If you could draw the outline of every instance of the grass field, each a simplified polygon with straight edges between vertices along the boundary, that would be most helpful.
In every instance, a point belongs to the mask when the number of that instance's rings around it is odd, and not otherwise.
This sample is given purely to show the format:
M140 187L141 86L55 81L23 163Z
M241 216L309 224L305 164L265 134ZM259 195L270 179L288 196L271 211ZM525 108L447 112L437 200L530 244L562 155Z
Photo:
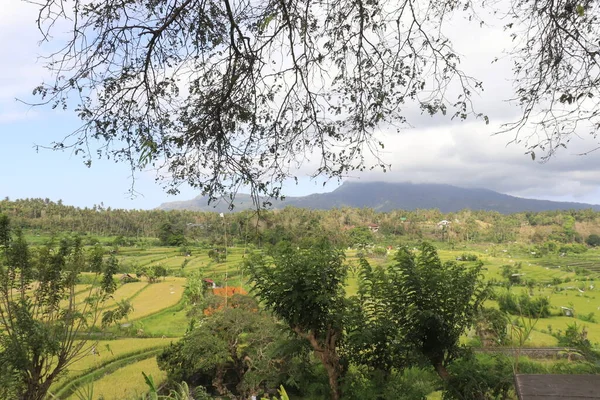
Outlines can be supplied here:
M127 317L131 321L156 313L165 308L171 307L179 302L183 294L185 282L184 278L169 277L158 283L150 284L131 301L135 310Z
M93 382L91 387L94 399L117 400L135 399L147 392L148 388L143 377L142 372L153 377L154 381L157 385L166 379L166 374L157 367L156 358L152 357L126 366ZM78 396L72 395L68 400L78 400Z
M173 340L160 338L126 338L124 339L118 339L114 340L100 341L94 346L96 350L87 352L84 356L70 367L66 379L71 376L80 374L94 367L96 367L110 360L118 358L125 354L151 348L167 346Z

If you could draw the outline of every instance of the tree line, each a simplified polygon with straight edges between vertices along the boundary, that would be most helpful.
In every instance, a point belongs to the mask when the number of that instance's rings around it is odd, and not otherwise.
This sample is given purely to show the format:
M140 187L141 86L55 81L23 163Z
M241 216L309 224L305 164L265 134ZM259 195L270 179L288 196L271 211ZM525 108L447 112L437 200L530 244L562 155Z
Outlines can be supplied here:
M377 212L371 209L340 208L329 210L310 210L290 207L280 210L245 211L228 213L222 219L218 213L181 210L164 211L160 210L126 210L100 206L79 208L44 199L29 199L13 200L5 199L0 201L0 211L10 216L15 226L39 233L47 233L68 231L95 236L120 236L123 243L133 244L141 238L158 238L163 245L181 245L185 241L224 245L238 245L251 244L257 246L276 243L281 240L295 241L300 238L324 231L338 245L354 245L357 240L370 240L384 243L387 239L392 243L395 238L441 240L452 242L480 242L501 243L518 240L533 243L540 243L550 240L565 243L575 242L584 243L590 235L600 234L600 213L590 209L536 212L527 212L505 215L492 211L464 210L452 213L442 213L438 210L397 210L389 212ZM450 223L443 226L437 224L444 219Z

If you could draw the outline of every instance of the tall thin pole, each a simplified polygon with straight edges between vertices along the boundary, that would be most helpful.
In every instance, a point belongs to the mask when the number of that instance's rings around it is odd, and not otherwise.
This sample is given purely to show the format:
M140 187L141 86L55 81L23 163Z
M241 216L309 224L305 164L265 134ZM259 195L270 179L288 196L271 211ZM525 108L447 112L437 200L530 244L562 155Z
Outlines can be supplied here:
M220 213L220 217L222 218L223 222L224 237L225 243L225 265L226 269L225 274L225 306L227 309L228 303L228 273L227 252L227 231L225 222L224 213Z

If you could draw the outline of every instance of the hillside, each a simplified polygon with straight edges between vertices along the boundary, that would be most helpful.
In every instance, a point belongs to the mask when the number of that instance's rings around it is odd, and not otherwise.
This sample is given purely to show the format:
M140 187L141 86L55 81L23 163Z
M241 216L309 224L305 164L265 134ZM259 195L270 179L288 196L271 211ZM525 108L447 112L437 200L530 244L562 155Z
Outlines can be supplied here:
M589 208L599 211L600 205L569 202L557 202L544 200L528 199L508 195L485 189L471 189L442 184L423 184L370 182L366 183L352 182L347 182L330 193L316 194L300 197L290 197L282 201L273 202L273 208L282 208L288 206L303 208L324 210L339 207L371 208L377 211L384 212L396 209L412 210L417 209L438 209L442 212L454 212L464 209L495 211L506 214L527 211L541 211L571 209L584 209ZM158 209L167 210L180 209L202 211L213 211L222 212L227 210L227 203L222 201L214 206L208 206L206 197L199 196L191 200L165 203L160 205ZM250 196L246 194L237 194L235 205L235 210L240 211L253 207Z

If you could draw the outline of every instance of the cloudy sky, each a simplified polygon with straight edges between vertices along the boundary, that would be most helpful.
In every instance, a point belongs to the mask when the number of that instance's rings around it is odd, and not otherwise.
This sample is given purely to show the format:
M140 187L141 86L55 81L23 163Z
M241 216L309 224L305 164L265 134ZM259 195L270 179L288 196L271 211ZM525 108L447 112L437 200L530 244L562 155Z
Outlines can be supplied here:
M393 166L388 173L376 172L350 174L349 179L368 181L381 180L455 184L464 187L482 187L524 197L576 201L600 204L600 175L597 170L600 151L583 157L576 154L596 147L592 139L576 138L568 149L563 151L550 161L543 164L531 160L522 144L508 144L514 137L510 134L493 135L501 124L515 120L519 114L519 109L505 100L511 97L510 60L504 58L495 63L490 62L508 45L500 25L481 29L475 24L465 24L463 20L450 29L449 33L463 59L463 69L484 82L485 91L476 98L479 111L491 117L490 126L478 120L450 121L446 118L415 115L410 120L413 127L405 129L399 134L383 130L378 134L386 145L381 157ZM85 167L80 158L68 152L54 152L42 149L36 150L35 145L46 145L65 136L79 126L74 114L42 108L32 108L14 100L15 98L32 99L30 90L46 76L38 57L48 49L38 48L39 34L35 27L36 8L17 0L3 0L0 16L0 52L3 56L0 65L0 195L12 198L41 197L79 206L89 206L102 203L107 206L125 208L153 208L166 201L186 200L197 195L192 189L184 188L178 197L168 196L154 180L155 174L151 171L136 174L135 186L136 196L130 196L131 175L127 166L104 160L95 161L90 169ZM323 188L321 182L302 177L299 185L287 184L284 193L293 196L336 189L338 182L331 182Z

